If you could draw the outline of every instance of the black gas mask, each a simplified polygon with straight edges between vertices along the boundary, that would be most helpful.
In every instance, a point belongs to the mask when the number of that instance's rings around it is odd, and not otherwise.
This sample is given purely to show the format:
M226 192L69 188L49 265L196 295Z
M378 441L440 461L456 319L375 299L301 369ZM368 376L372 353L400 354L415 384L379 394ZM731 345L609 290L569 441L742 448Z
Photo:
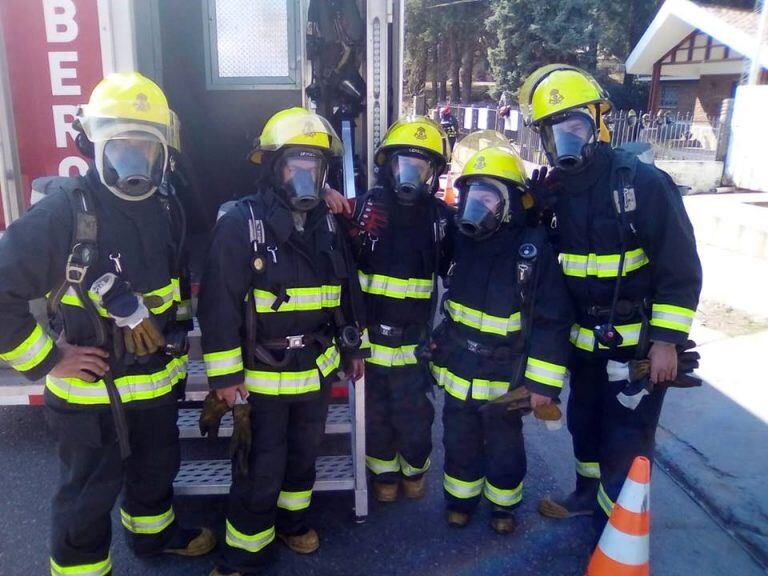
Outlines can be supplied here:
M572 173L580 171L591 156L597 141L597 131L595 122L589 110L588 108L572 110L553 117L544 121L540 131L543 146L550 164L564 171Z
M506 185L494 179L485 177L474 177L457 184L460 196L460 202L456 219L457 228L463 234L475 240L485 239L498 230L504 222L508 221L509 201L509 192Z
M96 166L103 183L116 195L124 200L137 201L145 199L152 195L162 182L166 164L166 148L160 139L151 134L141 131L127 131L119 134L110 139L95 144Z
M434 162L427 155L416 149L408 149L395 151L389 158L389 164L396 198L399 204L407 206L413 205L433 193L436 174Z
M313 149L294 148L281 155L275 166L275 176L277 185L284 193L293 210L297 212L307 212L315 208L320 202L327 175L327 162L323 154Z

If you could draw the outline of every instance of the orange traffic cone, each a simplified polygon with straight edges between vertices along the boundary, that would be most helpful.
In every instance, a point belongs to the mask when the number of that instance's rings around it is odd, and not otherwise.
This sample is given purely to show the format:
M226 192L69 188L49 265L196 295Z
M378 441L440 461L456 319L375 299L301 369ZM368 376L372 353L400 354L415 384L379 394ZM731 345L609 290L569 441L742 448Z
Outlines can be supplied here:
M446 185L444 195L444 201L447 205L452 206L456 204L456 199L452 181L453 179L451 174L449 173L446 178Z
M650 485L650 463L647 458L640 456L635 459L595 551L592 556L585 576L649 576L649 532L650 518L649 507Z

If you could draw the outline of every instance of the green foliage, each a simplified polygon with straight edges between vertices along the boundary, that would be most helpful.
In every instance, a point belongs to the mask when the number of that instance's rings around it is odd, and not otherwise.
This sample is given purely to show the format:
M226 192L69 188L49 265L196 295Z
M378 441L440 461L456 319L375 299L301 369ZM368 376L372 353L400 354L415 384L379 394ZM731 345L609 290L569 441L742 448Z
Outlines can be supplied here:
M596 60L596 30L591 8L592 0L539 0L535 2L528 0L491 0L491 16L485 24L495 41L495 46L489 50L489 61L495 77L498 91L507 90L516 93L527 75L542 65L558 62L587 66Z

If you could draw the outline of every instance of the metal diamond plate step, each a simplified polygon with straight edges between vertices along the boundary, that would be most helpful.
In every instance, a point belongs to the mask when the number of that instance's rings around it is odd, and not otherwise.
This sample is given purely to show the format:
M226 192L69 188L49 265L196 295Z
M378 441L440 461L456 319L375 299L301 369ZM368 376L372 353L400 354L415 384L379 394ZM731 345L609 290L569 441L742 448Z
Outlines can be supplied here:
M347 434L351 432L350 411L348 404L334 404L329 407L325 430L326 434ZM198 423L201 410L197 408L180 409L177 423L179 430L180 438L201 438ZM232 412L228 412L223 418L219 432L219 437L231 437L233 430Z
M179 472L174 482L174 491L176 495L218 495L227 494L231 483L231 462L227 460L199 460L182 462ZM314 487L314 491L329 491L352 490L355 486L353 463L350 455L341 456L323 456L319 457L316 464L317 476Z

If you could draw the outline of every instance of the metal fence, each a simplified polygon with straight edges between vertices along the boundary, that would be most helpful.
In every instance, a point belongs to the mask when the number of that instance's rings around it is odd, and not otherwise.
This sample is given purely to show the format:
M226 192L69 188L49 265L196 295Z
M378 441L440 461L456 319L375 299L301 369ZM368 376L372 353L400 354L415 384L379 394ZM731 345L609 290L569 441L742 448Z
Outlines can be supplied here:
M655 160L715 160L722 130L719 118L708 121L694 121L692 113L669 111L662 112L653 117L643 112L619 110L604 117L611 133L611 146L618 147L630 142L648 143ZM476 130L495 129L505 134L518 149L523 159L540 165L546 161L539 135L523 123L517 110L511 110L508 116L503 116L494 108L452 106L452 111L458 122L460 137ZM434 109L429 112L434 119L439 120L439 109Z

